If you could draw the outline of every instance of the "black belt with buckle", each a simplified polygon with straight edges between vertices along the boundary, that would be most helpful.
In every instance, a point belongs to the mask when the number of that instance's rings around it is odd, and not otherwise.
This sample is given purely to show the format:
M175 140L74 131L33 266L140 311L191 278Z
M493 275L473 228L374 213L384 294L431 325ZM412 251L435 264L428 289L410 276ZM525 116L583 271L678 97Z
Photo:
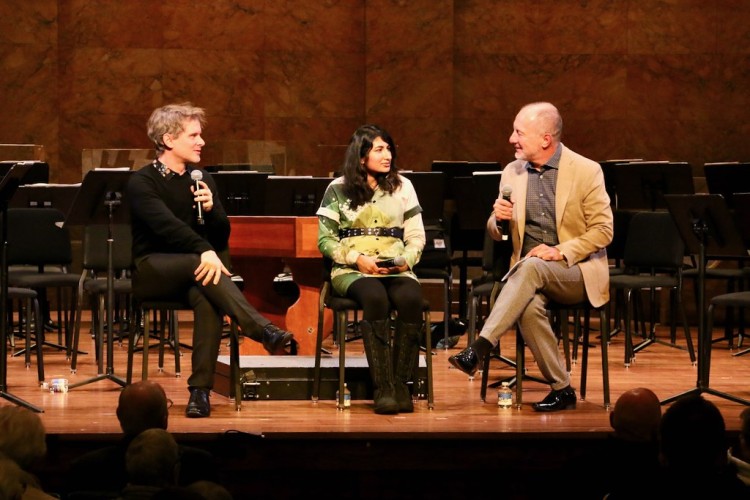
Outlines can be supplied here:
M339 229L339 238L345 238L357 236L385 236L403 239L404 232L402 228L394 227L375 227L371 228L359 228Z

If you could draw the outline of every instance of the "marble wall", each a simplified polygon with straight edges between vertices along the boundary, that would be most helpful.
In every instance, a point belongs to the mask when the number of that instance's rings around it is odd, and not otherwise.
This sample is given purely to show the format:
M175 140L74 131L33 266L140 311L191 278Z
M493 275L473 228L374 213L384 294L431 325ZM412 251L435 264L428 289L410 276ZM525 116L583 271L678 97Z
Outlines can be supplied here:
M338 168L351 132L364 121L386 126L398 143L401 169L429 170L432 159L456 159L507 162L513 155L507 140L516 111L527 101L548 100L559 106L565 120L564 143L595 160L633 157L690 161L697 174L705 161L750 160L750 122L746 117L750 102L750 3L745 0L429 0L164 0L4 0L0 6L0 143L37 143L45 146L54 182L80 182L83 148L149 148L144 126L151 109L168 102L189 100L208 109L206 156L220 141L245 139L282 141L287 145L288 173L324 175Z

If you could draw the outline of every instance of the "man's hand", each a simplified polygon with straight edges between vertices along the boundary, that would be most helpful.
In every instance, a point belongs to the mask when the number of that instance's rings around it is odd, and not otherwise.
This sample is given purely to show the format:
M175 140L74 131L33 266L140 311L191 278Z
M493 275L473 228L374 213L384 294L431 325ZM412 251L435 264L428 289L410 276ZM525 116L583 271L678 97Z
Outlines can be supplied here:
M556 247L551 247L544 244L541 244L529 251L528 256L541 258L542 260L549 261L558 261L563 260L564 257Z
M218 256L215 251L212 250L201 253L201 262L194 272L196 281L202 282L205 287L212 281L214 285L218 284L222 273L228 276L232 275L223 264L221 260Z

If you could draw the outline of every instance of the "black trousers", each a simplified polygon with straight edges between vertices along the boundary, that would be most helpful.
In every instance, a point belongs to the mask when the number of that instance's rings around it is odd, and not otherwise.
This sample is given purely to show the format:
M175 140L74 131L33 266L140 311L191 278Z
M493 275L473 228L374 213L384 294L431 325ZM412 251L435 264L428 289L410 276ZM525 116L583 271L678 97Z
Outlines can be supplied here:
M198 254L151 254L137 261L133 277L133 289L136 300L175 300L187 302L193 310L194 320L192 362L192 373L187 383L191 387L212 388L223 327L223 316L228 315L238 324L245 335L257 341L262 341L262 329L271 322L261 315L246 299L239 289L228 276L222 275L219 283L204 286L195 280L194 272L201 262Z

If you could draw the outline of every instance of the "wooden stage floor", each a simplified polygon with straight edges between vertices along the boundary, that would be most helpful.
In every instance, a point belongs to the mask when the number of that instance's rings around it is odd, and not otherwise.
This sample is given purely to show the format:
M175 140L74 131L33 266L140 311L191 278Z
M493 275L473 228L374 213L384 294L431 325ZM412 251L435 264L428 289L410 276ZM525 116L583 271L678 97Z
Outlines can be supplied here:
M524 381L524 404L522 410L499 410L494 390L489 393L487 403L479 401L480 375L472 380L449 365L447 358L465 346L466 335L454 349L434 351L435 409L428 410L426 401L418 401L414 413L389 416L374 415L370 401L354 400L349 411L337 411L333 399L313 403L307 400L244 401L240 413L229 398L212 392L212 416L205 419L188 419L183 415L188 398L187 381L190 371L190 351L183 349L181 377L175 377L173 353L167 352L164 372L158 372L156 351L150 352L150 378L161 383L174 404L170 412L169 428L180 440L204 444L226 461L227 481L236 488L241 481L233 476L234 472L247 479L249 469L259 473L253 492L283 491L282 497L311 491L312 486L295 488L276 467L294 467L300 478L341 470L357 471L359 496L366 496L368 482L379 468L407 471L494 471L504 465L524 463L519 479L527 472L556 469L572 452L601 443L609 431L609 412L603 408L599 339L591 350L587 396L576 409L548 414L534 412L529 404L546 396L549 387L533 381ZM115 414L120 385L110 380L100 380L61 394L42 391L36 383L36 358L27 370L22 356L8 358L7 392L45 410L40 414L50 439L49 483L58 485L64 473L64 465L71 456L103 442L116 440L120 430ZM636 362L626 369L623 363L624 334L614 336L609 347L611 398L613 404L624 390L640 386L650 387L662 400L696 388L696 367L691 365L687 351L656 343L637 353ZM734 356L724 340L713 343L710 387L750 401L750 356ZM45 346L44 357L47 381L55 377L68 378L71 384L89 379L97 374L92 341L84 328L80 347L89 353L80 356L77 374L71 374L64 352ZM708 394L704 395L720 407L731 439L739 428L739 414L746 406ZM127 347L116 343L114 349L115 374L124 379ZM513 375L515 370L500 362L490 371L490 381ZM514 333L502 337L503 354L514 357ZM437 489L432 494L463 498L466 491L459 488ZM180 335L189 342L191 330L190 318L182 318ZM263 478L276 477L275 490L258 484ZM527 352L529 375L539 375L531 355ZM347 352L362 352L361 342L347 343ZM573 365L574 388L580 385L580 367ZM668 341L669 329L660 327L656 337ZM516 498L528 498L523 489L519 487ZM677 343L684 346L684 337L678 329ZM716 329L713 336L719 340L724 332ZM48 340L56 342L56 334L48 334ZM0 405L15 403L0 398ZM136 355L136 367L140 367L140 354ZM229 354L226 345L222 345L222 354Z

